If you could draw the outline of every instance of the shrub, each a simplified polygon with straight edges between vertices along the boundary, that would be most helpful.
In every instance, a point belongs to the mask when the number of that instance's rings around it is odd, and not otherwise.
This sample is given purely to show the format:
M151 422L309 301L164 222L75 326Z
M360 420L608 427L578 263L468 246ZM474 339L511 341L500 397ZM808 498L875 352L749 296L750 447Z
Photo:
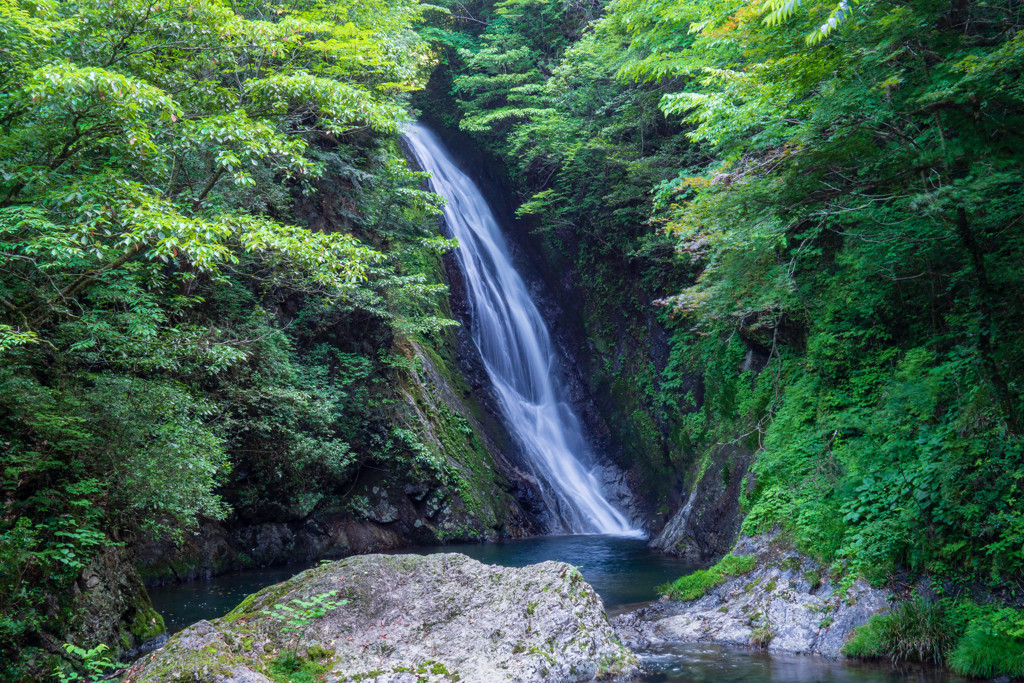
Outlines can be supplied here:
M270 662L268 673L270 678L279 683L315 683L322 680L322 675L326 673L330 666L330 660L324 661L331 653L319 647L310 648L304 656L293 650L286 650Z
M1020 631L1024 621L1024 611L1005 609L976 618L970 622L948 660L949 666L956 672L964 675L986 678L994 678L999 676L1024 677L1024 640Z

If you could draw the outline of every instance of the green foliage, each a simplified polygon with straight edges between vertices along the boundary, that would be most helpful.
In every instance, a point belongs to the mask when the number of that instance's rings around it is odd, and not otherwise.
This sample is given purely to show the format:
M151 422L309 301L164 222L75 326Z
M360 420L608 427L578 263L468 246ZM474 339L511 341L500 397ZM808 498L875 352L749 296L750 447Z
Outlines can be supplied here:
M501 128L512 122L525 120L545 112L534 102L544 80L543 71L548 70L571 39L569 33L579 23L578 13L587 9L549 0L499 0L490 9L492 16L477 45L458 51L466 69L454 79L454 90L460 97L466 114L460 124L464 130L482 132Z
M116 538L186 530L202 515L300 520L350 487L364 466L444 481L459 476L406 425L396 424L388 383L408 370L382 356L396 333L429 337L451 325L438 311L437 253L455 245L431 238L438 204L401 160L392 136L406 116L404 93L421 85L436 62L425 107L471 134L509 167L521 208L554 272L570 267L583 295L574 313L591 343L580 360L593 391L608 398L607 417L654 501L663 502L701 476L720 445L755 451L751 492L744 488L745 532L781 529L822 562L881 583L894 572L939 575L953 587L1013 588L1024 574L1024 445L1022 276L1024 35L1013 3L757 2L739 5L712 0L614 0L606 6L523 0L425 6L403 0L304 2L268 11L251 3L39 2L0 1L0 327L0 389L17 399L0 408L4 460L0 560L0 652L17 652L41 630L60 634L60 618L42 609L47 595L62 595L93 553ZM997 662L988 645L1017 628L986 612L956 621L963 671L1013 671L1013 652ZM448 415L434 415L447 448L477 446ZM721 578L710 569L678 590L693 593ZM898 646L928 658L938 650Z
M335 590L311 596L305 599L293 599L286 604L274 604L271 613L273 617L282 621L286 624L281 630L285 632L295 632L301 634L308 626L328 613L350 602L345 599L336 600L339 591Z
M282 683L312 683L323 680L323 675L330 669L330 653L316 646L309 648L304 656L293 650L286 650L270 662L268 673L272 680Z
M110 678L115 671L123 666L111 661L106 653L110 650L105 644L100 644L87 650L71 644L64 644L63 648L71 657L80 660L83 673L68 669L66 666L60 666L53 672L59 683L68 683L74 681L86 681L90 683Z
M943 602L927 602L919 596L899 604L889 613L872 616L868 623L856 629L853 636L843 647L843 653L848 656L861 658L888 657L895 663L916 662L940 664L955 641L953 630Z
M37 642L62 641L80 600L70 586L100 548L162 535L176 540L206 519L239 517L297 521L350 489L363 464L400 468L406 451L388 445L392 428L387 381L400 372L378 359L397 334L430 334L452 325L440 312L437 254L455 245L436 236L439 198L421 188L425 175L408 170L395 138L408 115L405 92L422 85L432 60L414 29L424 8L408 0L301 2L271 9L250 3L136 1L63 3L4 0L0 8L0 276L0 391L13 399L0 408L2 514L0 518L0 677L13 681L39 675Z
M756 556L738 556L729 554L725 556L716 564L705 570L699 570L675 580L674 582L658 588L659 592L670 599L687 601L697 599L703 596L716 586L725 582L728 578L744 574L753 570L756 564Z
M1015 677L1024 673L1024 612L1018 609L981 606L968 600L946 599L930 603L917 596L899 604L887 614L873 616L868 623L856 630L843 649L845 655L862 658L887 658L895 662L915 661L946 664L959 674L980 678Z
M981 583L997 592L1016 588L1024 574L1024 469L1024 339L1020 234L1024 209L1020 135L1024 122L1020 18L1007 2L884 6L874 1L802 3L780 0L742 4L702 0L613 0L598 20L565 26L566 15L543 14L543 4L516 8L484 30L463 28L470 44L453 81L463 126L506 162L521 198L519 214L534 227L549 263L570 267L583 294L580 316L593 350L586 363L596 389L624 408L606 411L653 499L665 500L698 479L721 443L755 450L751 491L742 492L748 534L781 528L800 549L845 572L882 584L896 572L940 575L957 592ZM561 31L542 59L538 35ZM661 304L660 330L651 325L650 301ZM665 333L668 352L657 350Z
M681 170L678 181L662 186L656 212L699 277L666 303L701 336L682 343L703 346L706 386L723 386L717 373L736 341L769 357L758 378L765 393L741 416L717 396L705 397L702 424L757 436L756 484L744 529L762 532L778 523L806 550L829 562L838 560L879 582L897 567L1006 584L1021 576L1021 508L1019 504L1021 436L1019 305L998 292L1013 291L1020 279L1018 241L995 236L1016 228L1021 213L1019 155L1010 131L1024 115L1020 90L1002 86L1022 55L1007 34L1014 19L977 32L970 22L991 12L988 6L971 4L959 10L923 4L888 13L872 3L860 3L856 29L845 25L849 6L826 10L824 27L818 7L771 1L758 8L687 2L639 3L623 0L613 6L628 25L634 53L621 74L665 85L661 108L689 125L688 138L709 157L699 168ZM935 62L927 65L903 50L910 43L933 52ZM828 34L828 43L809 50L803 38L811 31L813 44Z
M1016 677L1024 676L1024 611L1012 609L1002 609L978 617L969 622L955 649L948 655L948 662L951 668L958 673L979 678Z
M851 4L857 4L857 0L841 0L830 10L827 20L812 31L805 39L808 45L816 45L826 38L841 24L847 20L852 11ZM763 20L768 27L776 26L793 18L800 3L798 0L765 0L762 9L766 14ZM814 6L811 11L817 13L820 7Z

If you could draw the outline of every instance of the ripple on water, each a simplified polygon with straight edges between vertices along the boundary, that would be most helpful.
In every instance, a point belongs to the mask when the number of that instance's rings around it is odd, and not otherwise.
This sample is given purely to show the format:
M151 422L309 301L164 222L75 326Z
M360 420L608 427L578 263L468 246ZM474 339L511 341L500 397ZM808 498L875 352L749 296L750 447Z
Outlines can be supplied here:
M954 676L938 670L910 666L899 671L887 665L842 663L815 656L804 656L766 653L718 645L694 643L654 648L640 654L641 660L651 673L642 679L648 683L903 683L967 683L967 679Z

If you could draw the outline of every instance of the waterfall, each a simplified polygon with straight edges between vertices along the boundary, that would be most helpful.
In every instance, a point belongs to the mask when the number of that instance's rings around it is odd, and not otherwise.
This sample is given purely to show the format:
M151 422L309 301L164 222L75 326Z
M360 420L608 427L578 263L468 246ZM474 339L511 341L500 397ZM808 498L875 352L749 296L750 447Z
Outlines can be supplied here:
M548 330L519 273L515 269L497 220L476 184L457 167L438 138L421 124L414 124L404 138L422 168L432 174L431 188L447 200L443 217L460 246L455 253L466 282L470 311L471 333L497 395L506 422L522 446L532 472L540 484L545 503L565 532L643 536L603 496L595 476L580 459L590 459L580 420L565 398L565 389L556 379L557 358Z

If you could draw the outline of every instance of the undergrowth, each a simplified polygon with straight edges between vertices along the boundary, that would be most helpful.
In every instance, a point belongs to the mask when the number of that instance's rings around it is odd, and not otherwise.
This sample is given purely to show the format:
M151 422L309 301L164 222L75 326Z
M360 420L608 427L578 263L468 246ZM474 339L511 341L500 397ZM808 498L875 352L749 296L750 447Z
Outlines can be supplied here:
M918 662L946 665L958 674L989 679L1000 676L1024 677L1024 610L980 606L971 601L947 599L931 602L917 597L898 605L890 613L874 616L863 626L857 629L842 651L848 656L860 658L886 658L895 663Z
M956 648L948 657L948 666L958 673L977 677L992 678L1001 676L1024 677L1024 640L1018 637L1010 637L995 625L990 618L983 617L970 622L959 641Z
M942 602L928 602L919 597L897 605L890 613L873 616L866 624L855 631L852 639L844 645L843 652L848 656L861 658L886 657L896 663L910 661L942 664L944 653L950 649L954 641L945 607Z
M293 650L283 651L280 655L270 662L268 672L272 680L281 683L315 683L322 680L330 665L331 652L319 646L310 646L304 656Z

